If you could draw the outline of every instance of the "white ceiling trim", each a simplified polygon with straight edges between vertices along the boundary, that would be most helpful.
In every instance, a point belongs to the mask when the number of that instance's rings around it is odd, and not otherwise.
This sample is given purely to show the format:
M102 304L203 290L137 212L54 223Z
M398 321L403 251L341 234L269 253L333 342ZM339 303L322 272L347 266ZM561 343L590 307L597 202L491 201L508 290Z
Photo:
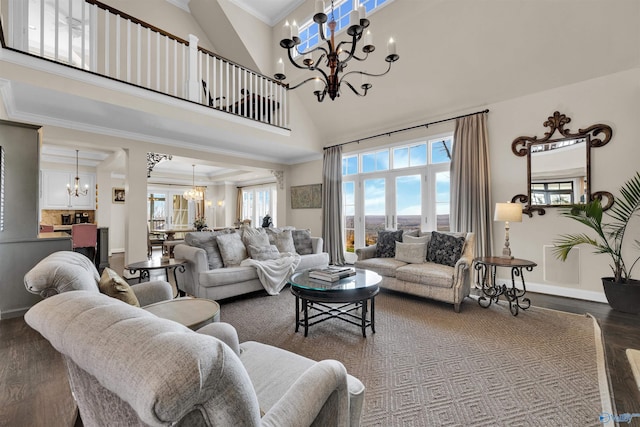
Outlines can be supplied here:
M169 3L184 10L189 13L191 13L188 3L191 1L189 0L165 0Z
M248 4L243 0L229 0L229 1L263 22L272 27L300 6L306 0L300 0L290 1L288 6L275 14L273 12L269 15L261 12ZM260 0L264 2L269 0Z

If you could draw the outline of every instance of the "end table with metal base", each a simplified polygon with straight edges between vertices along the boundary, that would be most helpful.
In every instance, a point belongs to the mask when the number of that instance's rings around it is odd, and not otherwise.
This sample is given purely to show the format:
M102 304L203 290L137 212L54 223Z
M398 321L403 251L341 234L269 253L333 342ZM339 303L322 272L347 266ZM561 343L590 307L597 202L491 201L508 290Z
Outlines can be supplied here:
M500 296L503 294L509 303L509 307L512 315L517 316L520 310L525 310L529 308L531 304L530 299L525 297L526 292L526 288L523 269L530 272L538 264L528 260L505 257L479 257L474 259L474 267L478 280L482 285L482 295L478 300L479 305L484 308L488 308L493 302L498 302ZM501 285L496 284L496 273L497 267L502 267L511 268L511 288L505 284ZM516 280L519 276L521 280L522 289L516 288Z
M169 282L169 270L173 270L173 275L177 291L177 297L186 295L185 292L180 289L177 277L177 272L185 273L187 260L171 258L169 259L156 259L158 258L130 264L124 267L128 270L133 274L139 271L139 284L144 278L149 279L151 270L163 269L165 272L166 281Z

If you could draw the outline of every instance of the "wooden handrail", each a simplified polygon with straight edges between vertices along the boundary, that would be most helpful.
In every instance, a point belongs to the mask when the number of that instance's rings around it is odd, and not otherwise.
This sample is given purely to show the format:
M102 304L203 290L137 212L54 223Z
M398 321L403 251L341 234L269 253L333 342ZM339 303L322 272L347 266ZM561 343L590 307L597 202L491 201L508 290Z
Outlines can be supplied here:
M160 34L176 41L185 45L189 45L189 42L181 38L156 27L150 24L136 18L128 14L110 6L100 2L96 0L85 0L85 2L96 6L104 10L113 14L118 15L125 19L129 20L133 22Z

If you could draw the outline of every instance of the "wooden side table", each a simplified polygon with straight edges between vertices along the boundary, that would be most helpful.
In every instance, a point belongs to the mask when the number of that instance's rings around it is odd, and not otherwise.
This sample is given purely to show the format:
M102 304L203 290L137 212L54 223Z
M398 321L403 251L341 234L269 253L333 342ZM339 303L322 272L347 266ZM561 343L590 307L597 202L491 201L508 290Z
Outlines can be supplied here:
M479 257L474 259L474 268L482 284L482 295L478 300L479 305L484 308L488 308L492 302L498 302L500 295L504 295L509 303L509 307L513 316L517 316L520 309L525 310L529 308L531 303L530 299L525 297L526 292L526 288L523 270L532 271L537 264L531 261L522 259L501 257ZM495 280L497 267L502 267L511 268L511 288L506 285L497 285ZM521 280L522 289L516 288L516 280L519 276Z

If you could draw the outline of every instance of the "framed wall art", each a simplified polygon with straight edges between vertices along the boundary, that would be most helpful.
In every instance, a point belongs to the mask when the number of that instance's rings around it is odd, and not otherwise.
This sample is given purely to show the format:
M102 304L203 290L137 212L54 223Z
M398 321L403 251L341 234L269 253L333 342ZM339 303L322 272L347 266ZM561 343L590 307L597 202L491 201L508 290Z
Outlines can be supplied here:
M113 187L113 191L112 200L113 203L125 203L125 188Z
M291 208L294 209L322 208L322 184L311 184L313 185L293 186L291 188Z

